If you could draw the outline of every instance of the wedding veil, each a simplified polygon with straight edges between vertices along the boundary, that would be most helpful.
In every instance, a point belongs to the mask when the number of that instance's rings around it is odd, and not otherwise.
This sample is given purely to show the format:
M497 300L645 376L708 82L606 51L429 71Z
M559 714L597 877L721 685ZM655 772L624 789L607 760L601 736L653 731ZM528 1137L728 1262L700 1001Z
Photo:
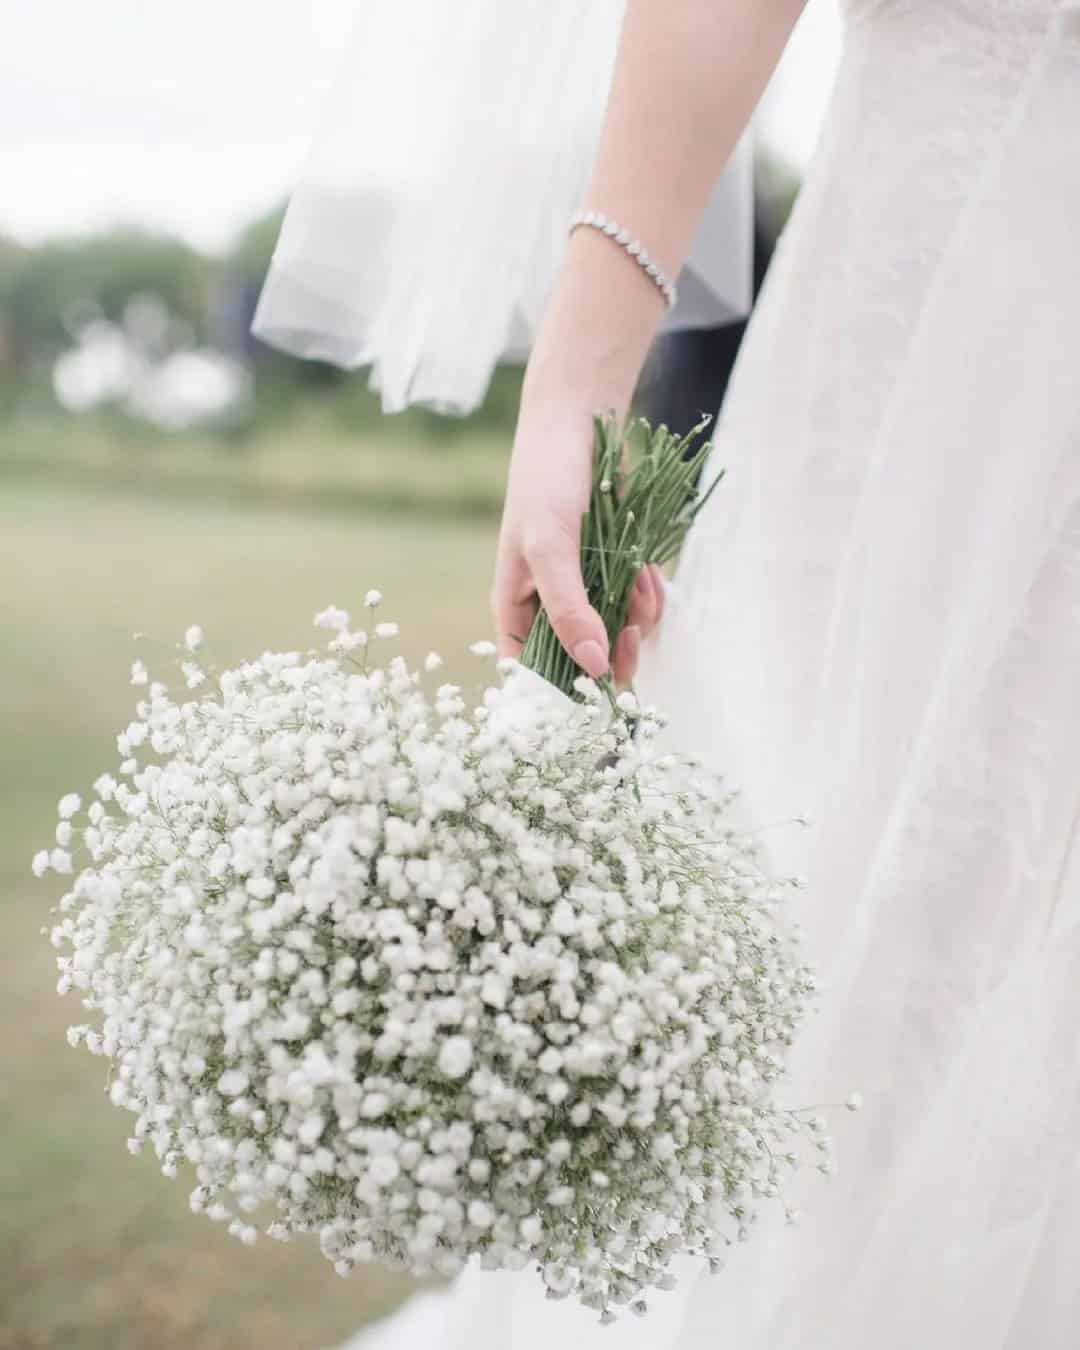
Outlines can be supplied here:
M526 354L563 249L570 215L581 202L605 106L622 16L623 0L366 0L338 81L287 211L252 327L257 337L293 353L350 368L371 365L371 381L388 413L418 402L443 412L465 413L480 404L497 360ZM716 186L679 284L680 300L665 322L669 328L706 326L745 317L752 301L752 173L749 139L745 136Z

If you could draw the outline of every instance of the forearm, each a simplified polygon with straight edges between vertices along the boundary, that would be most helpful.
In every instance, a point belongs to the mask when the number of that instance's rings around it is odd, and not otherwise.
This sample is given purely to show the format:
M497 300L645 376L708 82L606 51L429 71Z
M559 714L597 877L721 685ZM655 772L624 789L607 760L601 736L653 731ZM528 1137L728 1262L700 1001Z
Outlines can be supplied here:
M628 0L614 76L594 169L584 205L605 212L636 234L666 273L673 278L682 266L708 198L776 65L805 0ZM597 408L625 409L665 306L662 295L632 259L593 229L579 229L572 234L526 374L525 399L574 396L575 390Z

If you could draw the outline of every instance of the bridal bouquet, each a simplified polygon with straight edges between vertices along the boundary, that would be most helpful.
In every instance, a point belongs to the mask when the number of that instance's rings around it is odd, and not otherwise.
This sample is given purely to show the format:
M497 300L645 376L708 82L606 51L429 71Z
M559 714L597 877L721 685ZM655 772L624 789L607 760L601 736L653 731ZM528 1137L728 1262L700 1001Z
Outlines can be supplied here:
M385 621L359 628L343 610L327 609L315 621L330 634L326 650L272 652L215 675L203 660L201 631L188 630L177 696L136 662L137 715L119 737L119 769L98 779L86 810L76 794L60 800L56 846L35 857L34 870L72 877L53 930L63 991L76 990L93 1018L68 1038L110 1061L110 1099L133 1114L132 1152L150 1144L167 1176L193 1173L192 1205L244 1241L312 1232L341 1273L368 1259L449 1276L475 1254L488 1269L537 1265L552 1297L575 1295L610 1321L621 1304L643 1311L645 1291L670 1285L673 1254L698 1254L718 1269L724 1246L748 1234L762 1197L778 1197L803 1137L828 1172L830 1145L820 1116L776 1105L772 1093L815 984L777 910L791 883L765 876L751 841L728 826L729 793L695 762L663 753L660 714L576 674L541 616L522 657L472 707L458 686L437 683L435 654L416 672L398 655L381 656L397 629ZM638 567L672 552L697 508L691 485L705 450L646 427L644 450L628 473L611 424L598 423L594 499L583 530L584 563L591 596L616 632Z

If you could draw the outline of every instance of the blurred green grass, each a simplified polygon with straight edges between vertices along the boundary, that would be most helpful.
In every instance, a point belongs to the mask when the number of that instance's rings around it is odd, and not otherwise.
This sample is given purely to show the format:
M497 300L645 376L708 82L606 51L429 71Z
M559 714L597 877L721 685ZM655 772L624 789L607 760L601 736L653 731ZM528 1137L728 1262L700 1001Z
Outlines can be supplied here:
M170 434L106 411L75 417L47 411L0 419L0 481L145 496L217 500L295 510L391 512L401 516L494 520L501 509L509 437L498 429L452 425L437 436L386 418L363 433L350 429L332 407L308 399L286 416L271 419L254 434L220 428Z
M114 733L129 719L134 696L126 675L135 654L162 671L174 660L172 647L189 623L202 623L216 664L269 647L311 644L310 616L326 604L358 605L366 588L377 585L387 597L383 615L402 624L402 650L415 659L433 647L447 658L447 678L476 682L481 675L465 644L489 631L485 600L495 525L488 521L305 512L262 504L241 506L201 496L78 490L37 477L8 478L0 486L0 879L5 904L0 1012L4 1072L0 1122L0 1350L311 1350L330 1345L401 1299L409 1284L375 1267L340 1280L314 1250L263 1242L248 1250L187 1208L185 1184L163 1180L150 1159L132 1159L124 1146L129 1120L103 1097L104 1064L67 1047L63 1030L81 1015L77 1001L56 996L52 950L41 933L57 888L31 878L28 859L51 838L56 798L115 765ZM134 630L149 635L135 646Z

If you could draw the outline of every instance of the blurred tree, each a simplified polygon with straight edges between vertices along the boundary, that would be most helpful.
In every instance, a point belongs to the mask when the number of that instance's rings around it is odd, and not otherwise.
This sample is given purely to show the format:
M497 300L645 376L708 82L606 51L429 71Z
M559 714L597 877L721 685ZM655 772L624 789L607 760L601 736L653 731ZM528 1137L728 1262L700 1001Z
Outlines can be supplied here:
M243 230L227 255L226 266L232 275L261 286L269 265L285 213L285 205L281 204L266 213Z
M172 237L139 230L125 229L85 237L52 241L31 249L0 247L0 326L11 349L11 364L17 371L48 360L67 347L81 322L96 315L119 323L132 296L152 295L158 298L173 317L186 321L199 337L206 332L206 307L211 267L205 258L188 245Z
M20 363L20 355L17 349L13 315L5 303L5 284L23 264L25 249L13 240L0 235L0 384L6 379L13 378Z

